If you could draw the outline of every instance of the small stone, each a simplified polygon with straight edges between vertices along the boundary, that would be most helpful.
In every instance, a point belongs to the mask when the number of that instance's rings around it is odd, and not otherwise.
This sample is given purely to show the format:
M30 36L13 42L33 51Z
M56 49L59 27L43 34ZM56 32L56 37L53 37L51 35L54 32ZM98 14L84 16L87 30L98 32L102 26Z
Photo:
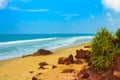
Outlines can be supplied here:
M58 67L54 65L53 64L52 69L56 68Z
M75 70L73 69L65 69L61 72L64 73L71 73Z
M33 73L35 71L30 71L30 73Z
M39 80L35 77L32 77L32 80Z

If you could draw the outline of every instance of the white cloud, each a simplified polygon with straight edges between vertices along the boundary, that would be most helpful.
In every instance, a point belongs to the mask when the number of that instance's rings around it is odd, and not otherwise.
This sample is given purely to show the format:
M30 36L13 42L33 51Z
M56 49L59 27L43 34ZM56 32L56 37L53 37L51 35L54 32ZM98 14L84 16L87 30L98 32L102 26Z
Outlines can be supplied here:
M13 1L20 2L27 3L29 1L33 1L31 0L0 0L0 9L5 9L7 7L9 2L15 2ZM15 9L15 8L14 7L14 9Z
M112 14L108 12L107 14L106 12L107 18L108 16L108 20L112 26L113 24L114 26L114 22Z
M0 9L2 9L6 8L7 4L12 0L0 0Z
M19 7L10 6L9 9L17 11L30 12L47 12L49 10L51 9L26 9L26 10L18 8Z
M117 12L120 12L120 0L102 0L102 2L103 6L109 9L111 9Z
M51 9L35 9L37 10L33 9L24 10L27 12L46 12Z

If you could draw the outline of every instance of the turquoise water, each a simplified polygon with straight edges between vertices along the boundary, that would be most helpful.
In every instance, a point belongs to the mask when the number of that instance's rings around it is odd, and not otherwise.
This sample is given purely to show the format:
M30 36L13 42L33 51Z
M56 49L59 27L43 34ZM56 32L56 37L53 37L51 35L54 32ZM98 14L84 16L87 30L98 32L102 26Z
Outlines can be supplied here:
M6 34L2 35L1 33L0 38L0 60L7 59L15 57L18 57L24 55L30 54L38 50L39 49L43 48L44 49L52 50L63 47L72 46L81 44L85 42L91 41L92 37L93 39L94 34L13 34L15 35L11 34Z

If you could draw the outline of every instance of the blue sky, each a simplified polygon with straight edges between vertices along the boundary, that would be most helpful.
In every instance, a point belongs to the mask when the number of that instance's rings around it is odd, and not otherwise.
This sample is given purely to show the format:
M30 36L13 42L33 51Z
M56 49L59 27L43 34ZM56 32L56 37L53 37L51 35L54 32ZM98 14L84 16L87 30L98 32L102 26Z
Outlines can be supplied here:
M38 34L43 33L41 34L52 33L95 33L97 29L98 29L104 26L112 32L115 32L116 30L116 29L120 28L120 0L0 0L0 34Z

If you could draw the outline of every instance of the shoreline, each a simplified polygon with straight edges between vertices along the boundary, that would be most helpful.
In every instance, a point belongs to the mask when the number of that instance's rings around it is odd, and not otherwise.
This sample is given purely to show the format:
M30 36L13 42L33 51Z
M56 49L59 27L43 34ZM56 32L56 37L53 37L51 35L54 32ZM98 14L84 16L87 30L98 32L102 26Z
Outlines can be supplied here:
M87 66L87 63L83 63L82 65L74 65L72 64L68 66L64 65L59 65L58 62L58 58L61 57L66 57L70 55L71 53L74 57L76 53L76 50L84 49L85 51L84 46L88 45L86 46L90 45L90 42L86 42L88 43L85 43L75 46L64 48L60 48L52 51L53 53L53 54L45 56L31 56L23 57L25 58L20 57L4 60L0 60L0 75L1 73L0 78L1 80L31 80L33 76L41 72L42 73L41 78L44 78L42 79L46 78L46 79L44 80L55 80L53 79L47 79L47 76L48 77L52 77L47 75L50 74L51 74L51 75L60 73L61 71L62 70L66 68L70 68L72 66L77 70L82 70L82 67L83 69L86 64ZM41 62L46 62L50 64L50 65L46 67L50 69L40 70L38 69L39 65L37 65ZM51 68L52 65L54 65L58 66L58 68L53 70ZM30 73L30 71L33 71L33 73ZM19 79L18 78L19 76Z
M73 45L70 46L62 47L55 49L49 51L52 51L54 54L54 52L64 49L77 47L87 44L90 44L92 42L85 42L78 45L73 46L75 45L71 46ZM32 55L33 53L29 54L28 54L17 57L15 57L7 59L0 60L0 63L6 61L14 60L15 59L22 58L23 56Z

